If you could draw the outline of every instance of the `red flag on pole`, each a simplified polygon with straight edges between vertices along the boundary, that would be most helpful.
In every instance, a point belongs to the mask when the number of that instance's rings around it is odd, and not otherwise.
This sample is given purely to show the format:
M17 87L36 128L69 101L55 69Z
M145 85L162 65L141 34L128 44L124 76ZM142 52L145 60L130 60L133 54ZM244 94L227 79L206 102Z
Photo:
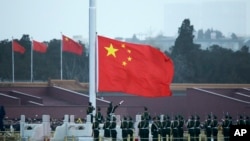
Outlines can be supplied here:
M63 51L73 53L78 55L82 55L83 49L83 47L78 43L68 37L64 35L61 37L63 38L62 41L63 47Z
M174 74L174 66L172 60L167 56L159 50L151 46L147 45L136 44L125 42L123 42L100 36L98 36L98 49L99 77L99 81L98 90L101 92L122 92L135 95L141 96L150 97L171 96L172 94L170 87Z
M47 45L44 43L33 40L33 50L41 53L46 53L47 49Z
M25 48L18 43L17 41L13 40L13 47L14 51L19 53L24 54L25 52Z

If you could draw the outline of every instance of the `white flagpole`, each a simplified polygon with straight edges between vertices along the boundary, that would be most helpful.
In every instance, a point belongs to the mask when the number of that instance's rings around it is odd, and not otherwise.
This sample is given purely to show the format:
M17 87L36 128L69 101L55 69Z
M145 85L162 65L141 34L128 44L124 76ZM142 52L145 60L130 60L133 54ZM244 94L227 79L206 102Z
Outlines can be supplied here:
M89 100L95 108L96 110L96 70L97 72L96 67L96 0L89 0ZM94 116L96 112L96 111L94 109L93 114Z
M14 77L14 50L13 41L13 37L12 39L12 80L13 84L15 80Z
M31 82L33 82L33 39L31 37Z
M63 62L62 61L63 57L62 59L62 53L63 41L63 37L61 32L61 40L60 53L60 79L62 80L63 75L63 71L62 68L63 70L62 66Z

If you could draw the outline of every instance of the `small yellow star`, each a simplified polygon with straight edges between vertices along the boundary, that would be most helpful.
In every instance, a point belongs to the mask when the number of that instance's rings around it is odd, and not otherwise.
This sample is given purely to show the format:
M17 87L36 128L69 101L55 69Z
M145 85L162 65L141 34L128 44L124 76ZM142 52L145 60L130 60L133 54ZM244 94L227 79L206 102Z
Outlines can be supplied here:
M105 48L107 51L107 56L111 55L115 57L116 57L116 54L115 53L119 50L115 48L114 48L112 44L111 43L109 47L105 47Z
M126 66L127 64L126 60L125 62L124 60L122 63L123 66Z
M128 49L127 51L130 55L131 52L132 51Z
M126 59L129 61L133 60L132 59L130 56Z
M125 48L125 44L122 44L121 47L124 48Z

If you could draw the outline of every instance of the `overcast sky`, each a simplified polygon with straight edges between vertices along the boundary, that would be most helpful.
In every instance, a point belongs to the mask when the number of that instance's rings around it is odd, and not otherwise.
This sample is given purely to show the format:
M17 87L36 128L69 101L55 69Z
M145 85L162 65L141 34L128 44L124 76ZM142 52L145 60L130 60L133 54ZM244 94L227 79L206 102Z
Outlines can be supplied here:
M96 0L97 16L96 14L97 24L96 26L98 34L112 38L117 37L132 37L133 34L144 36L155 36L161 33L162 34L168 36L177 36L178 29L185 18L189 18L192 24L196 30L211 28L222 31L225 36L229 35L231 33L235 33L241 35L250 35L250 0ZM48 41L55 38L60 39L62 33L72 38L75 35L80 35L84 38L88 38L89 26L89 0L0 0L0 40L15 38L20 39L23 34L28 34L34 39L42 41Z

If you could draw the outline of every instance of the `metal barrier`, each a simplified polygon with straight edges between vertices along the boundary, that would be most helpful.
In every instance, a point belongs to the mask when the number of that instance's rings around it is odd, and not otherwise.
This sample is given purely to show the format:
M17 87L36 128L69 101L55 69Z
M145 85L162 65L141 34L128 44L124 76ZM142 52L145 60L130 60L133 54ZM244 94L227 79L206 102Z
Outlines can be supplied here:
M0 141L33 141L30 138L22 139L20 135L20 132L15 132L8 130L7 131L1 132L0 133ZM81 139L81 137L73 136L66 136L63 141L86 141L83 139ZM158 141L173 141L174 139L175 138L171 135L166 137L166 140L163 140L161 136L158 137ZM200 141L207 141L208 139L204 133L201 133L199 137L195 137L200 139L198 140ZM187 133L189 132L185 132L183 137L182 139L186 141L190 141L191 139L189 134ZM224 141L224 137L222 133L220 132L219 132L217 137L217 141ZM106 138L102 136L99 136L99 141L112 141L112 138ZM44 137L44 140L42 141L50 141L51 137L53 137L54 133L55 132L51 132L51 136L49 137ZM140 141L140 137L134 135L132 138L133 141ZM131 136L128 136L127 141L130 141ZM115 141L123 141L122 139L118 139ZM153 139L151 138L148 140L150 141ZM92 140L93 140L93 138L89 139ZM214 139L214 137L211 138ZM180 139L179 137L178 139Z
M16 132L12 131L14 132L7 131L3 131L5 132L0 132L0 141L20 141L18 140L22 141L21 140L20 132Z
M32 141L29 137L22 139L20 132L15 131L11 131L10 129L5 130L7 131L1 132L0 133L0 141ZM78 136L68 136L64 138L63 141L84 141L83 136L82 139ZM199 137L197 137L199 141L207 141L208 139L204 132L205 131L202 131ZM158 136L158 141L173 141L174 139L175 138L171 135L166 137L166 140L163 140L161 136ZM189 133L186 131L185 131L182 139L186 141L190 141L191 139ZM217 137L217 141L224 141L224 137L221 130L219 130ZM127 141L130 141L130 138L134 139L132 140L135 141L139 141L140 139L140 137L135 134L131 137L129 136L128 135ZM49 136L44 137L44 141L51 141L54 135L54 131L52 131ZM106 138L102 136L99 136L99 141L112 141L112 138ZM117 139L117 141L122 141L122 139ZM151 138L148 140L150 141L153 139ZM215 138L213 137L212 137L213 139ZM93 138L92 139L93 141Z
M5 132L0 132L0 141L32 141L29 137L23 138L21 136L20 132L16 132L4 131ZM50 137L45 136L43 141L50 141Z

